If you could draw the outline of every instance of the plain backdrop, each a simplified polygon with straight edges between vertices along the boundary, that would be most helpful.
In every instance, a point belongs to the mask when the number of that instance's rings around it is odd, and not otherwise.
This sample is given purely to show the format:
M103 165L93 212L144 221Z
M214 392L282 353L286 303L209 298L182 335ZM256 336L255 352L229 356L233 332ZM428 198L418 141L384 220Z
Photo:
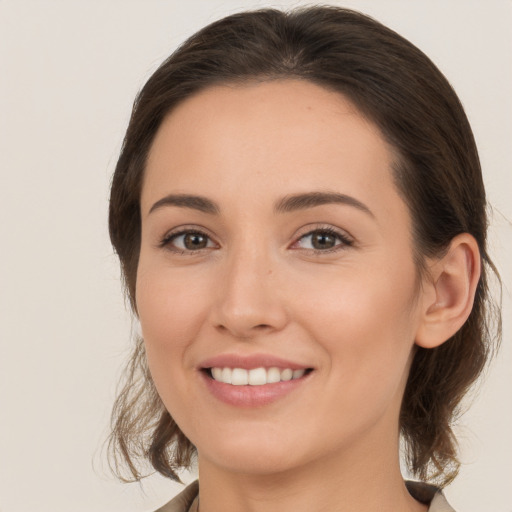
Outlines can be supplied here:
M234 11L265 6L290 7L305 4L297 1L186 0L0 0L0 512L138 512L154 510L182 487L154 476L143 484L121 484L109 476L102 449L118 377L130 345L130 317L122 295L117 261L109 243L107 231L108 188L135 94L158 65L181 41L206 24ZM434 60L451 81L465 106L479 146L489 200L494 208L491 249L504 281L504 333L502 349L459 427L463 466L459 478L445 491L454 507L462 512L511 512L510 489L512 482L512 351L511 346L512 220L512 2L507 0L347 0L343 2L325 2L354 8L372 15L412 41Z

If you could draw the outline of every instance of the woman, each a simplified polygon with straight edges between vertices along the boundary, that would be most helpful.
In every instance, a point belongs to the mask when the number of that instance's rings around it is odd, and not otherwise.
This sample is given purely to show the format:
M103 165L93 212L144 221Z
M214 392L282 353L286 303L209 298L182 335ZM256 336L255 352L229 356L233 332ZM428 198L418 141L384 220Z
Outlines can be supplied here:
M127 383L115 406L112 446L126 461L135 480L143 476L137 462L146 460L161 474L173 478L197 456L200 479L161 511L273 510L452 511L438 487L403 480L399 464L400 438L405 442L410 472L441 487L456 476L458 464L451 424L462 397L481 372L492 348L486 278L493 266L486 252L486 201L476 146L463 108L445 78L422 52L398 35L365 15L334 7L315 7L288 12L266 10L232 15L199 31L161 65L138 95L112 184L110 211L110 236L120 259L131 304L141 324L142 335L133 354Z

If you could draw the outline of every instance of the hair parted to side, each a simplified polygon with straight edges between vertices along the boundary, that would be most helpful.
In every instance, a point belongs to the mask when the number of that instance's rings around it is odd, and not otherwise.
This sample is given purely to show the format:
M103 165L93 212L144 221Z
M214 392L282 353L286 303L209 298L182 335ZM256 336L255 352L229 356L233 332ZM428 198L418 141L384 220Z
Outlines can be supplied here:
M404 395L400 417L400 429L408 450L409 468L417 477L444 485L456 475L458 470L457 449L452 426L459 413L461 400L483 369L499 340L500 330L499 310L489 298L488 284L489 270L498 275L486 250L487 219L485 191L474 137L460 101L444 76L424 54L401 36L369 17L354 11L331 6L300 8L289 12L269 9L234 14L211 24L194 35L166 60L150 78L137 97L112 182L109 217L110 238L120 260L126 288L132 307L136 313L135 286L140 244L141 223L139 203L146 159L153 140L163 120L175 106L195 93L215 84L282 79L306 80L343 94L369 119L377 125L399 157L393 170L397 187L410 210L413 223L416 264L423 273L425 258L440 254L457 234L467 232L474 236L479 247L483 265L472 312L464 326L449 340L435 349L417 348ZM124 385L114 405L109 448L118 474L123 480L121 462L127 463L131 480L142 478L150 467L169 478L178 479L177 471L189 465L195 449L178 427L159 399L147 367L142 339L138 338L126 372Z

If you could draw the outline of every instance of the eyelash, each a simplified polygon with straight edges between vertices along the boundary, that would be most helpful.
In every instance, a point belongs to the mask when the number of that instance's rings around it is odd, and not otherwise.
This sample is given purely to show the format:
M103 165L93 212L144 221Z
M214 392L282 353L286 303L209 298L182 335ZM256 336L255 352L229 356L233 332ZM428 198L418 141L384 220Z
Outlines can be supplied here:
M337 238L341 242L329 249L304 249L310 253L319 256L343 250L354 245L354 241L342 232L330 227L318 227L300 235L294 245L301 240L316 233L320 233ZM182 255L194 256L195 254L202 253L206 248L195 250L186 250L171 247L171 243L179 237L188 234L203 236L210 240L212 239L208 234L200 230L191 228L189 229L183 229L177 232L172 232L166 235L159 244L159 248L164 248L177 254Z
M350 238L344 233L331 227L325 226L327 227L318 227L307 232L301 235L294 244L294 245L303 239L316 233L321 233L325 235L332 236L338 239L341 243L336 244L333 248L327 249L304 249L307 251L315 255L322 256L320 255L327 254L337 252L345 249L354 245L354 241Z

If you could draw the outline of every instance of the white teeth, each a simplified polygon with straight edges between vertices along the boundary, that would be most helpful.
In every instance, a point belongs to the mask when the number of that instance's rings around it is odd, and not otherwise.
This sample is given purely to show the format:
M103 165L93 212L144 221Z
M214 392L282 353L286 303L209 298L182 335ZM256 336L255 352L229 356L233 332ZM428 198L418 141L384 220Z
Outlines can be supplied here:
M293 375L293 370L289 369L285 369L281 371L281 381L287 381L292 379Z
M297 370L294 370L293 373L293 379L297 379L301 377L305 374L305 369L301 369Z
M251 385L263 385L267 383L267 373L265 369L266 368L255 368L257 369L253 369L249 370L248 375L248 383Z
M248 383L248 371L245 369L238 368L234 368L232 371L231 382L232 385L247 385Z
M232 383L232 372L231 368L223 368L222 370L221 377L221 381L225 383L230 384Z
M262 367L249 370L239 368L215 367L211 369L211 374L214 380L228 384L231 384L236 386L247 385L257 386L300 378L305 374L305 369L294 370L287 368L282 370L276 367L271 367L267 369Z
M273 383L280 382L281 378L280 376L280 372L279 368L275 367L272 367L267 370L267 383Z
M215 367L211 369L213 378L218 381L222 381L222 375L223 371L222 368L216 367Z

